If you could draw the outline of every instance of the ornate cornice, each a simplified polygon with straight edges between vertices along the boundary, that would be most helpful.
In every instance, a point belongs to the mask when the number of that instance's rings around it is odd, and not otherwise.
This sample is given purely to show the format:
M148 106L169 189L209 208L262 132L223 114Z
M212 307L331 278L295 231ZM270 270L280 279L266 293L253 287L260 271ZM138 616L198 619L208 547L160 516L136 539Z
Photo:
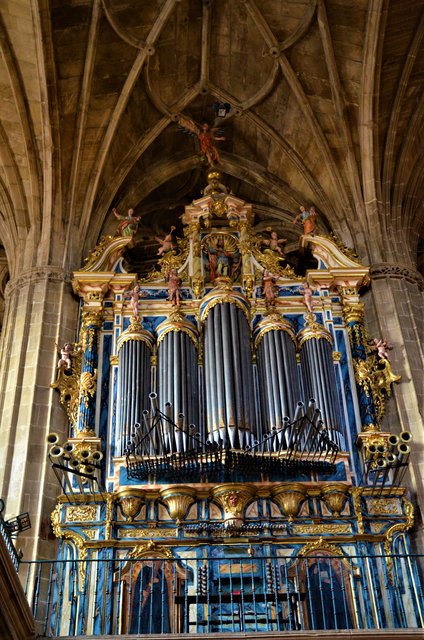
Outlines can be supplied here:
M424 278L422 274L402 264L390 263L383 262L382 263L375 264L370 267L370 277L375 280L385 278L401 279L411 283L416 284L421 291L424 291Z
M66 271L60 267L55 267L50 265L46 266L35 267L21 274L7 283L4 294L5 298L10 297L16 289L21 289L27 285L42 281L57 282L64 282L69 283L71 279L71 271Z

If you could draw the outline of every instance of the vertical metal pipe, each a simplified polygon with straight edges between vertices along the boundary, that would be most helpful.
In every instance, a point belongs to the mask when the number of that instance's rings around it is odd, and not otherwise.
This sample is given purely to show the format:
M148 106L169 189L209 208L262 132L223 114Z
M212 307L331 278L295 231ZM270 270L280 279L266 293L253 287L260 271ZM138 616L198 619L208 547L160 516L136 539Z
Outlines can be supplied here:
M237 317L237 309L234 305L230 305L231 332L232 344L232 358L234 365L234 380L235 390L237 427L241 424L242 420L244 400L239 361L240 356L239 355L240 351L239 342L239 335Z
M222 306L224 305L219 304L212 310L214 326L214 355L216 365L214 371L216 383L218 410L218 427L221 436L221 430L225 430L223 435L225 435L226 419L224 393L223 363L222 350L222 339L221 316ZM221 439L225 440L225 437Z
M211 437L214 442L219 442L219 434L218 430L219 424L218 401L218 393L216 383L216 374L215 370L216 366L215 357L215 335L214 316L215 308L210 310L210 312L206 322L206 330L208 338L207 351L207 368L209 379L209 388L211 403L212 422L210 432Z
M221 326L222 332L222 343L223 353L225 401L226 409L226 422L227 426L236 426L235 400L234 395L233 364L231 356L231 342L230 333L231 321L230 321L228 304L222 304L221 307L222 322Z
M180 371L180 385L181 407L181 412L191 420L191 416L188 410L189 405L187 396L188 388L187 382L188 374L187 370L186 349L186 341L190 338L184 333L180 331L177 335L180 345L181 370Z
M181 403L180 385L181 365L181 347L179 339L179 333L172 331L170 335L172 335L173 343L173 394L174 416L176 417L180 413L182 408Z
M240 349L242 368L241 372L243 393L245 400L244 407L245 409L244 414L243 427L246 431L250 431L251 427L253 426L255 413L254 410L252 361L250 343L250 331L245 317L242 311L237 308L240 339Z
M275 344L273 338L273 332L269 332L264 336L264 340L266 340L269 354L269 360L271 368L270 373L273 390L274 402L275 428L281 428L282 422L282 408L280 402L280 397L281 389L279 386L278 374L277 370Z

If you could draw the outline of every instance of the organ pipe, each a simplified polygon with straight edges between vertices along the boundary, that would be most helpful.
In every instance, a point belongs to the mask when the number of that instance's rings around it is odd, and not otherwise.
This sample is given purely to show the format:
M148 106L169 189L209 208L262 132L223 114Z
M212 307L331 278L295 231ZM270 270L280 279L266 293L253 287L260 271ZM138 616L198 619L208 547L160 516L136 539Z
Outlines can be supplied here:
M333 339L330 333L322 326L314 322L305 327L297 336L300 350L301 368L305 393L305 398L315 398L321 411L321 417L329 432L331 438L341 449L345 449L344 437L342 431L340 406L337 391L336 378L332 354Z
M144 409L148 406L148 401L150 389L150 359L154 343L153 337L148 331L144 330L139 322L135 321L122 333L117 342L118 360L118 399L117 430L118 436L117 445L118 455L123 455L126 449L135 423L141 423Z
M207 298L202 314L205 326L204 336L205 386L207 413L207 429L209 439L222 445L228 442L232 448L241 448L250 444L257 434L256 428L252 358L250 342L250 328L246 317L249 308L247 300L240 294L231 290L225 293L217 287Z
M192 424L199 425L198 363L197 359L198 333L194 325L178 312L174 312L168 319L159 325L157 329L158 337L158 367L159 371L158 380L159 409L175 423Z
M275 313L265 317L259 324L255 333L255 346L257 354L257 361L261 401L262 423L266 432L276 429L278 434L281 430L286 416L292 416L300 396L300 391L297 374L296 351L296 340L292 325L279 314Z

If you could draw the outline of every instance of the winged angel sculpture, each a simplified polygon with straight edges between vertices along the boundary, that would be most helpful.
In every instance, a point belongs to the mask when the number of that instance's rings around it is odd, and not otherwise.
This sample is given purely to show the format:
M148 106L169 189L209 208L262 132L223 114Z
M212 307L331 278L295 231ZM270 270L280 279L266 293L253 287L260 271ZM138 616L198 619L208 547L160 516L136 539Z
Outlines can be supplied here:
M199 124L193 120L182 115L178 115L176 122L183 131L195 136L199 141L201 153L206 157L208 164L212 167L221 162L216 142L219 141L223 141L227 138L219 134L220 132L218 127L212 127L211 129L207 123Z

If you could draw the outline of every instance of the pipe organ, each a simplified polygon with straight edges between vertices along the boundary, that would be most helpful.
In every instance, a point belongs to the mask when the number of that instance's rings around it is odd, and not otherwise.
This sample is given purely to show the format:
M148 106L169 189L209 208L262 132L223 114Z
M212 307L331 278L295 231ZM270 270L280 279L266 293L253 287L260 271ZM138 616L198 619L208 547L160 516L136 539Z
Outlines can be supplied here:
M101 611L101 620L88 623L99 632L154 632L231 631L225 617L241 593L246 593L257 618L254 630L245 616L244 631L320 628L323 607L336 600L319 601L319 590L306 597L305 582L316 578L319 568L307 576L307 564L318 554L324 566L334 555L341 560L322 569L324 585L329 574L345 597L342 613L332 612L337 628L363 627L372 623L363 619L379 599L370 595L375 585L364 585L367 553L384 557L386 581L393 577L394 555L409 550L408 530L413 524L413 510L402 482L412 446L405 432L400 440L384 421L384 405L396 380L389 362L369 346L359 291L368 281L368 270L332 239L318 235L305 235L291 245L291 265L274 238L272 242L256 228L252 206L226 191L216 171L209 173L210 190L185 208L177 238L162 248L155 271L142 275L132 272L128 248L135 252L137 237L104 237L80 271L73 273L73 286L83 302L85 326L95 317L96 331L74 343L70 368L59 367L55 383L69 418L69 439L61 444L54 433L49 441L50 461L64 492L53 515L54 534L62 540L58 560L103 558L121 563L119 572L101 575L109 595L100 602L100 587L87 605L90 611ZM154 571L161 582L161 628L144 606L142 582ZM405 601L385 608L385 615L397 626L396 607L402 607L402 617L417 626L417 613ZM398 563L395 578L404 582L404 594L417 586L415 568L407 571ZM75 628L86 610L83 604L70 608L75 619L59 618L55 630ZM78 575L80 593L90 594L85 564ZM86 406L90 407L91 430L80 430ZM219 606L219 622L211 622L211 602ZM68 568L56 572L66 583ZM302 260L308 255L308 270L302 272ZM87 373L84 361L94 362Z

